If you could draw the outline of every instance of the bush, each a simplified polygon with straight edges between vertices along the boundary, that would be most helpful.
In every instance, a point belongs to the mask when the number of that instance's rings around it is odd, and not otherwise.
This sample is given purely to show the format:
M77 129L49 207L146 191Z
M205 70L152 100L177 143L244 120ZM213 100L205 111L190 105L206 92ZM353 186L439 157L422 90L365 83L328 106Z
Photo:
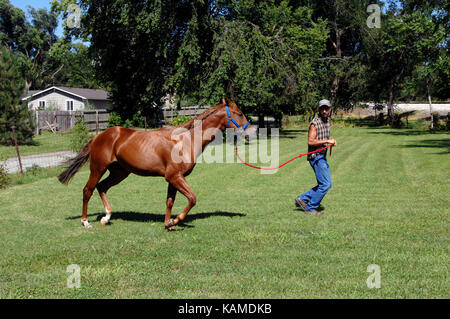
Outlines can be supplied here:
M34 163L31 167L26 170L26 173L31 175L36 176L39 174L42 169L39 165L35 164Z
M123 123L123 127L130 128L134 126L132 121L129 119L128 119Z
M124 121L121 117L119 113L113 112L110 113L109 122L108 126L110 127L117 126L121 126L129 128L132 127L144 127L145 125L145 120L143 116L142 117L142 113L140 110L134 114L132 119L127 119Z
M448 113L445 122L441 121L440 120L440 116L438 112L432 114L433 128L432 132L433 131L439 131L450 130L450 113ZM431 129L431 124L429 127L430 131Z
M80 152L88 141L89 141L90 136L85 122L83 118L81 120L77 122L73 128L71 130L70 145L71 149L75 151L76 152Z
M378 118L378 125L383 126L385 123L385 118L383 113L379 113Z
M145 125L145 121L143 115L142 117L142 113L140 110L133 115L132 123L134 127L144 127Z
M395 113L393 116L393 121L392 126L395 128L402 128L404 125L403 121L401 119L401 114L399 114Z
M191 117L187 117L182 115L178 115L172 119L170 123L173 126L177 126L181 124L185 123L191 120L192 119Z
M122 120L120 115L115 112L111 112L109 118L109 122L108 126L110 127L117 126L121 126L122 124Z
M438 130L439 128L439 120L440 116L439 113L433 113L432 116L432 118L434 129Z
M8 175L6 170L6 166L5 165L0 163L0 189L6 188L10 183L10 179Z

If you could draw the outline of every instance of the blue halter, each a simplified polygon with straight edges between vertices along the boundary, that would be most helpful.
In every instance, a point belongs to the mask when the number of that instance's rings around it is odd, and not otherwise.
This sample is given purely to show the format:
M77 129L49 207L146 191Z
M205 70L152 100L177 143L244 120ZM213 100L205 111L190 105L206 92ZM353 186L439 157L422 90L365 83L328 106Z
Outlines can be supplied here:
M225 104L226 110L228 115L228 119L227 128L229 127L230 122L233 122L239 130L239 128L241 128L239 124L231 117L231 113L227 104ZM245 130L250 123L248 121L242 128L242 130Z

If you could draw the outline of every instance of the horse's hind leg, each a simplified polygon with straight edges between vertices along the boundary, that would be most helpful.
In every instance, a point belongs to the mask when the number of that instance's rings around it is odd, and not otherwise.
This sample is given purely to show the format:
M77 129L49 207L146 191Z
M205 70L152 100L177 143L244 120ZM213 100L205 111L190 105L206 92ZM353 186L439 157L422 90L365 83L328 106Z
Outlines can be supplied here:
M104 173L106 169L100 169L91 166L91 169L90 176L87 183L83 189L83 204L82 217L81 221L84 227L88 228L92 227L90 223L88 222L87 215L88 203L97 184L100 179Z
M112 212L112 210L106 195L107 190L115 185L119 183L127 177L130 174L117 163L113 163L107 168L110 172L109 176L97 185L97 189L101 198L105 208L106 214L101 220L101 225L105 225L109 222Z
M166 208L165 223L164 221L166 229L174 230L174 228L170 224L172 207L173 207L177 191L177 189L170 183L169 183L168 187L166 203Z
M170 178L166 177L166 180L171 184L179 191L188 198L188 203L185 209L170 223L165 223L165 227L170 230L174 230L172 226L173 226L184 220L187 214L188 214L192 207L196 205L196 197L186 180L184 176L180 174L175 175Z

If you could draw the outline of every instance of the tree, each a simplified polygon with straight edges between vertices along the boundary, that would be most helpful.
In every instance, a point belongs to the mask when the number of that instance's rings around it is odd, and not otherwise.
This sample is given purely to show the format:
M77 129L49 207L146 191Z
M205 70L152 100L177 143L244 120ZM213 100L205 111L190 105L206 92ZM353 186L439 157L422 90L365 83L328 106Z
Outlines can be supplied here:
M1 44L7 47L15 53L24 55L27 59L23 59L23 67L26 90L33 89L42 89L53 83L56 74L62 70L61 62L57 59L61 57L55 54L55 49L52 53L52 47L58 40L55 32L58 24L57 15L44 9L35 9L29 6L28 11L32 21L27 21L25 14L22 10L11 5L9 0L0 0L0 38Z
M166 94L176 94L179 99L194 99L202 103L211 104L217 103L225 95L235 99L245 110L257 113L278 115L283 111L293 112L303 108L308 98L315 95L316 85L314 78L317 59L323 50L327 32L323 21L311 22L311 10L304 8L293 8L288 1L196 1L152 1L137 3L130 0L103 1L97 0L84 0L79 2L82 14L81 29L65 29L68 35L80 36L92 42L89 51L93 59L96 74L111 88L114 111L129 119L140 109L143 115L150 115ZM73 0L64 0L51 3L54 10L63 12Z
M41 89L56 85L90 88L105 87L94 75L93 60L88 52L88 48L83 43L72 43L71 37L67 32L65 37L58 38L55 33L58 21L59 10L61 7L55 6L58 2L53 1L50 11L28 7L29 20L25 15L24 11L11 5L8 0L0 0L0 42L14 52L18 56L22 55L21 64L26 84L26 90L33 89ZM76 2L71 0L70 4Z
M89 50L93 60L93 67L102 82L107 84L110 88L112 96L112 110L119 112L124 119L131 119L139 109L145 117L151 115L155 110L154 106L160 104L162 99L171 90L166 84L167 78L171 75L178 56L178 50L185 34L187 22L192 15L190 3L177 1L157 1L137 2L129 0L106 1L94 0L83 0L79 2L83 13L81 20L82 29L73 31L83 37L88 38L91 44ZM196 1L197 5L202 6L202 1Z
M0 0L0 40L1 44L14 51L18 51L22 43L24 34L28 33L29 25L26 20L25 14L22 10L11 5L8 0Z
M205 42L213 44L205 47L210 50L205 54L200 47L192 51L192 39L196 37L195 24L189 25L187 32L190 41L184 42L180 49L180 58L175 70L177 93L194 94L207 103L219 101L222 96L227 95L236 101L244 111L258 114L260 126L264 115L273 115L280 120L283 112L295 112L306 108L310 103L309 99L317 88L314 81L317 61L324 49L327 32L324 21L315 22L311 21L311 10L305 7L295 9L289 5L289 1L253 1L233 2L218 4L218 8L210 15L209 25L211 37ZM192 87L185 82L197 77L198 86ZM196 65L198 69L186 68L185 65ZM183 88L195 88L188 92ZM193 55L191 51L199 53Z
M318 100L322 98L331 98L335 107L348 109L360 101L388 101L390 118L392 118L393 101L407 85L419 65L430 66L435 64L437 47L445 47L442 41L448 30L448 19L444 5L439 1L388 1L381 13L382 27L370 29L367 25L369 0L339 0L299 1L277 0L262 1L206 0L178 1L81 0L81 28L66 28L67 38L74 36L90 41L87 60L83 55L86 51L79 48L86 65L92 65L95 73L112 91L113 109L125 119L131 119L138 110L145 116L151 115L167 94L175 95L179 100L194 101L204 104L215 104L225 95L231 97L247 112L259 115L260 119L265 115L273 115L279 119L283 113L312 113ZM64 17L70 18L66 9L76 0L52 0L52 12L62 12ZM447 58L440 49L438 73L446 75ZM436 80L435 91L445 95L448 82ZM54 51L55 60L61 47L57 41ZM61 71L55 78L61 77Z
M326 50L320 58L320 64L318 69L321 77L320 80L324 84L320 93L322 98L329 98L336 108L348 109L361 100L363 94L364 80L363 82L365 68L360 59L362 51L361 43L366 27L367 14L366 10L368 5L374 1L368 0L363 1L357 0L319 0L317 1L300 1L301 5L306 5L313 10L313 21L325 20L330 31L326 43Z
M18 143L22 144L29 143L33 137L34 126L32 113L28 109L26 105L20 102L20 98L24 90L25 84L24 78L18 65L20 65L20 57L16 57L14 53L2 45L0 49L0 144L12 145L14 142L12 134L12 126L14 125Z
M372 99L376 102L387 100L389 122L392 123L394 115L393 105L396 97L401 90L402 86L413 73L417 66L430 64L436 50L445 39L445 32L443 26L435 22L432 17L419 10L411 10L411 7L405 6L397 8L394 2L383 17L383 27L379 29L373 29L364 40L365 61L368 66L368 86Z
M96 78L93 67L94 63L88 52L89 48L82 43L67 43L69 44L62 53L63 57L61 60L64 64L61 71L55 76L55 84L63 85L71 87L96 88L104 87L101 82Z

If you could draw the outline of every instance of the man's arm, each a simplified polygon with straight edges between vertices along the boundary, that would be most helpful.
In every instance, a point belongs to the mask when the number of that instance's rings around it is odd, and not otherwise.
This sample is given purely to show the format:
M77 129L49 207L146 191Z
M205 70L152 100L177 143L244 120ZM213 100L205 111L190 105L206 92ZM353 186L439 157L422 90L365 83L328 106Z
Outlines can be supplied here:
M335 139L317 140L317 132L316 128L314 124L311 124L309 129L308 136L308 145L311 146L320 146L324 144L333 144L333 146L337 146L337 143Z

